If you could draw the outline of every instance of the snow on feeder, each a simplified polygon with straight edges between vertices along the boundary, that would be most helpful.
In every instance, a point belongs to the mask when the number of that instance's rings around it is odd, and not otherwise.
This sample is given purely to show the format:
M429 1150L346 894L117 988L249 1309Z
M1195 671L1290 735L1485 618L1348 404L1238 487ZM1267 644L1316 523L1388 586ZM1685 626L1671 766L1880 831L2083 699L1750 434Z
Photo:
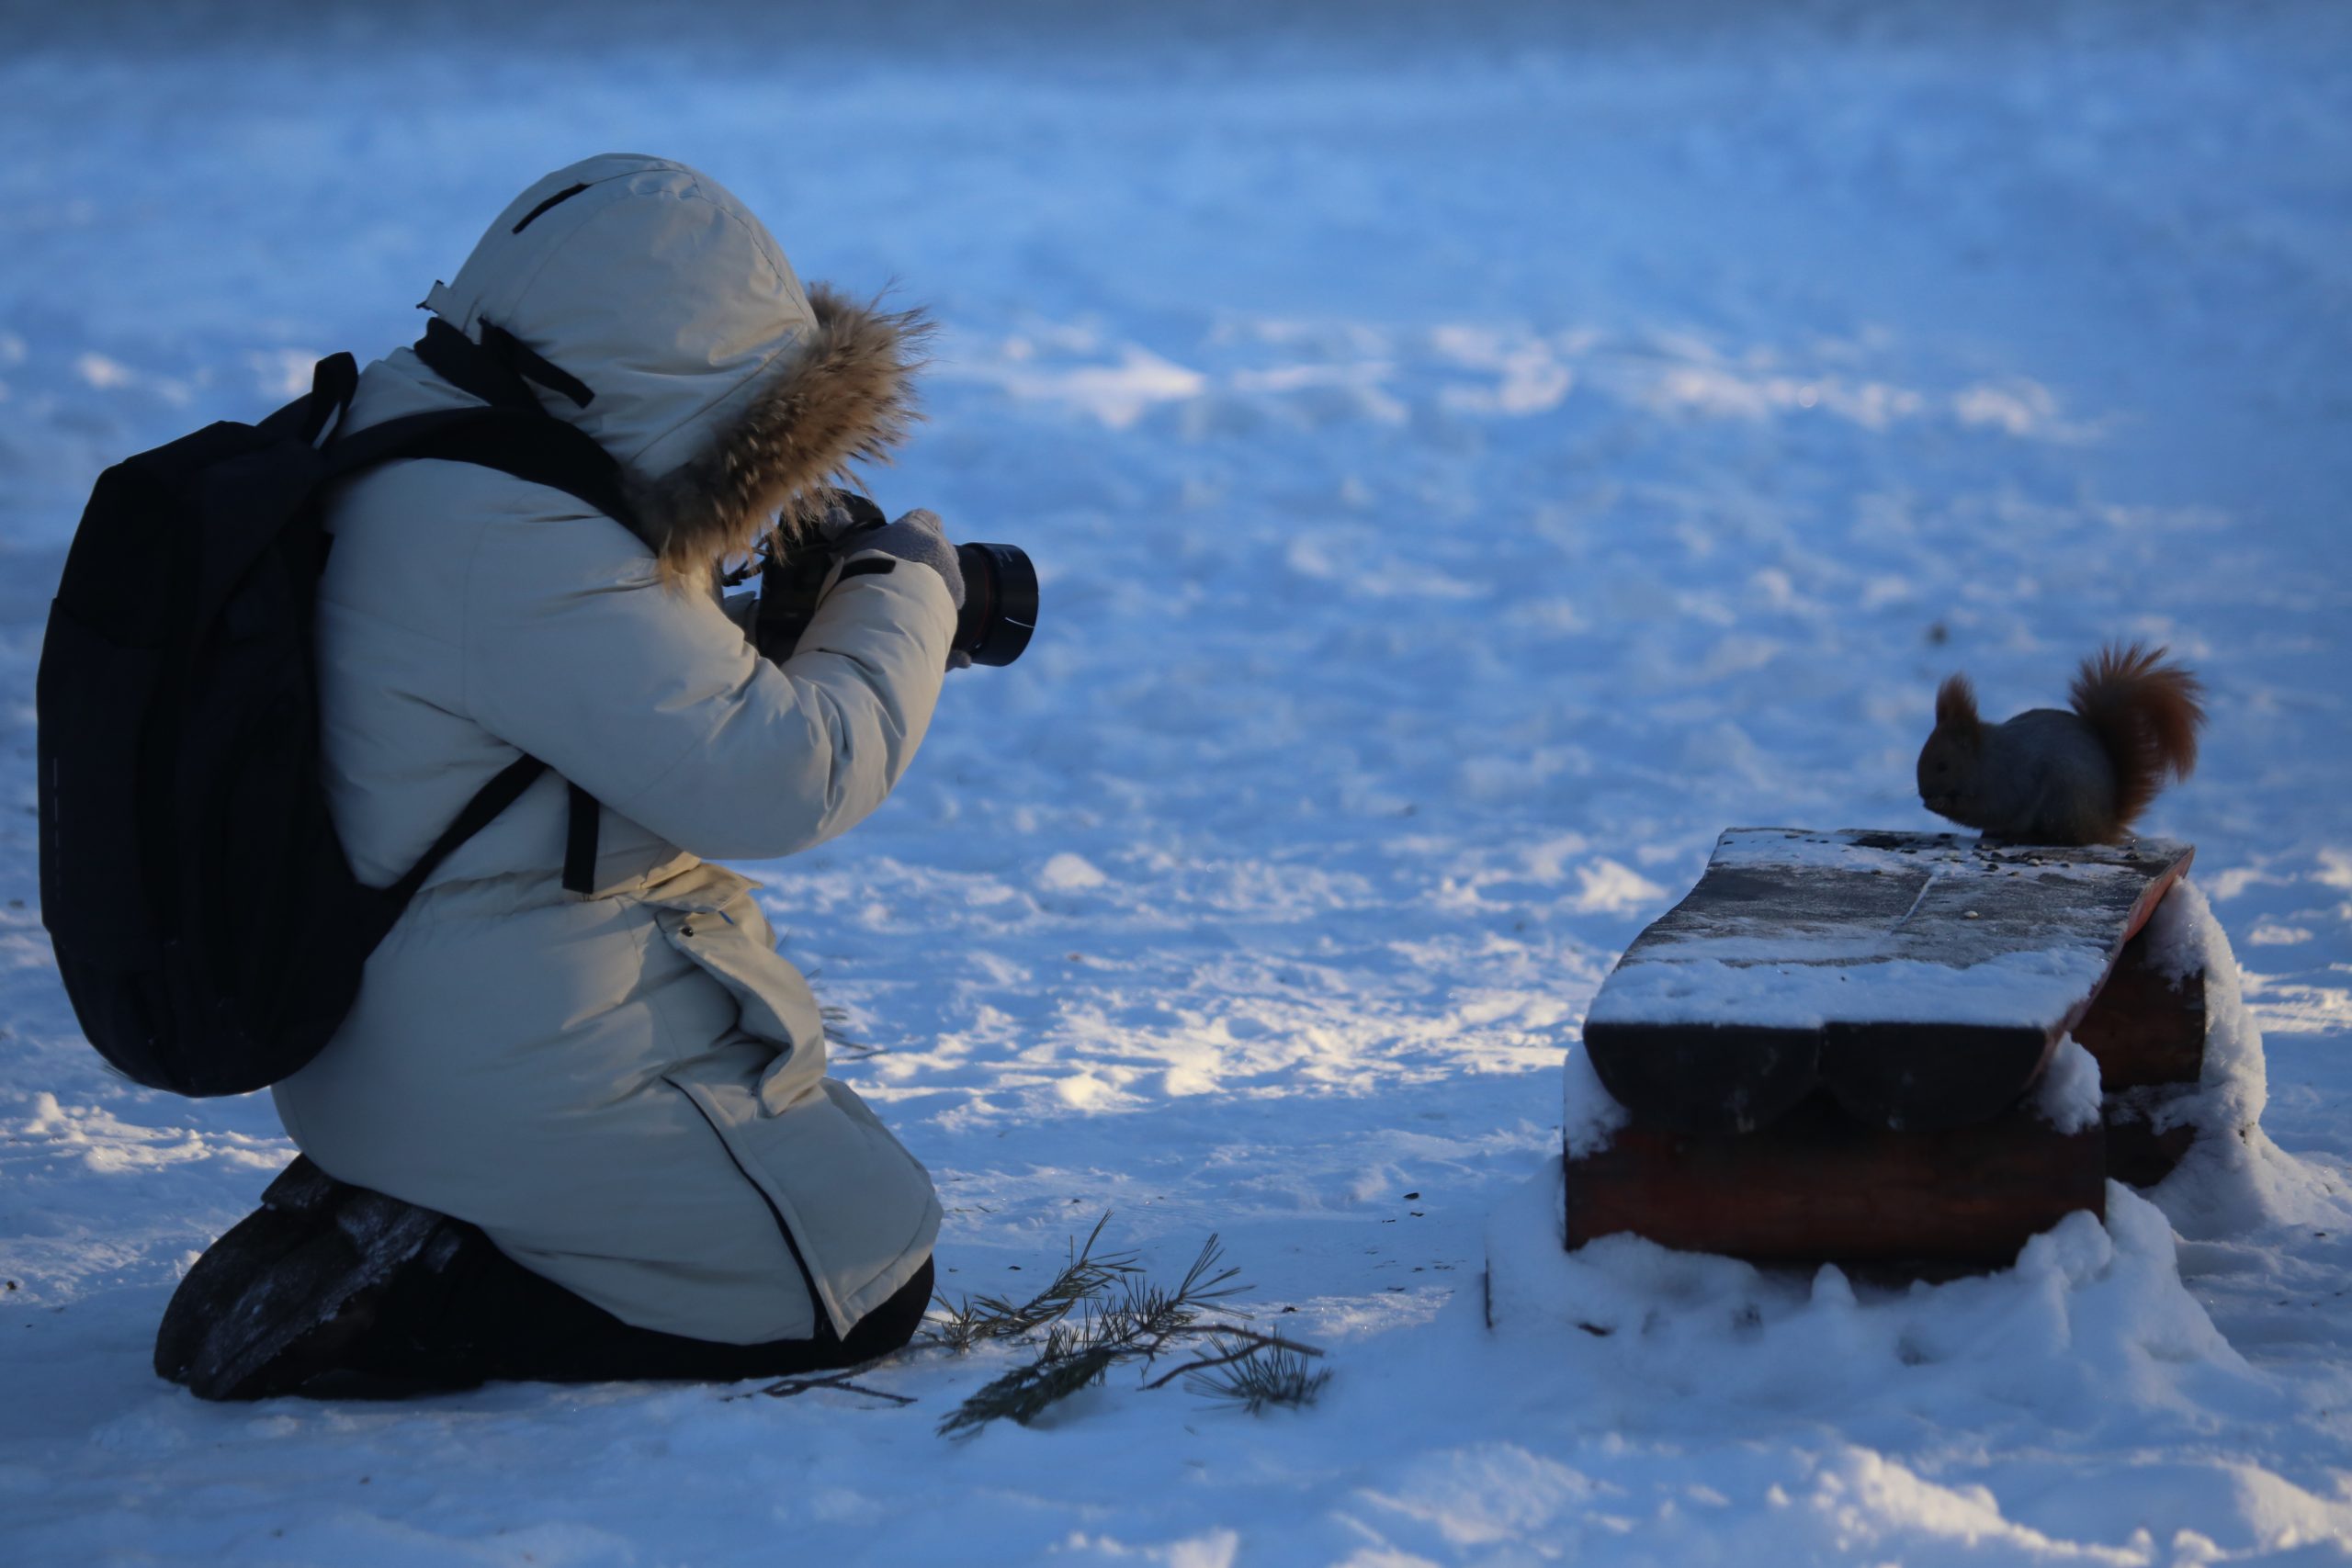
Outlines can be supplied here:
M2008 1265L2025 1241L2078 1209L2103 1215L2108 1176L2149 1184L2182 1156L2193 1127L2167 1127L2163 1097L2193 1093L2202 1068L2205 1020L2202 976L2152 950L2142 931L2191 863L2190 846L2160 840L2078 848L2000 844L1951 835L1750 829L1724 833L1698 886L1630 946L1596 997L1568 1069L1564 1223L1568 1247L1613 1233L1762 1262L1841 1262L1933 1272Z

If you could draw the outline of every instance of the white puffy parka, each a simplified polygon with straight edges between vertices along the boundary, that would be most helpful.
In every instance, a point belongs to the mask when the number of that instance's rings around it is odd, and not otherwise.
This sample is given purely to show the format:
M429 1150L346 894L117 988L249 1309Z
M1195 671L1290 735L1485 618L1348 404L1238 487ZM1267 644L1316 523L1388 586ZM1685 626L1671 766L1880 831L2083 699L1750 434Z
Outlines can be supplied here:
M639 1326L740 1344L846 1329L912 1277L933 1247L940 1212L927 1174L851 1090L828 1077L820 1012L801 976L779 955L747 879L701 858L784 856L850 829L885 799L922 739L941 688L956 610L939 574L912 563L838 579L790 660L763 660L710 586L712 569L853 458L879 456L904 430L916 322L803 289L772 237L730 195L688 167L614 154L553 173L515 199L429 307L469 335L492 322L593 390L586 407L541 390L545 408L585 430L625 465L639 513L638 534L553 490L463 463L401 461L358 478L333 503L317 630L328 789L338 830L360 878L385 886L402 875L484 782L525 752L550 767L522 798L440 866L369 961L355 1009L322 1055L274 1091L288 1133L329 1174L476 1223L517 1260ZM475 402L401 349L365 371L348 426ZM594 894L562 888L568 779L604 806Z

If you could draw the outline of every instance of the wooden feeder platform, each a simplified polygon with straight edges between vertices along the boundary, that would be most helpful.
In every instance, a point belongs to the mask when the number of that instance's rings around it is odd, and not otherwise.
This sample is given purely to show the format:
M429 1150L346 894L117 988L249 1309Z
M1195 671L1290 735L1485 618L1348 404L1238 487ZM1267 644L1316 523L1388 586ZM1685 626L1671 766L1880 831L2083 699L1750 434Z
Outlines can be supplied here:
M2193 857L2189 846L2156 840L2075 849L1999 844L1957 835L1753 829L1725 832L1698 886L1630 947L1594 999L1583 1036L1594 1072L1629 1117L1605 1145L1566 1157L1567 1245L1626 1231L1674 1247L1771 1261L2005 1267L2026 1239L2077 1209L2103 1214L2106 1179L2155 1180L2180 1156L2182 1134L2154 1134L2139 1105L2158 1086L2194 1086L2201 1070L2205 1020L2201 976L2176 982L2151 965L2139 932ZM2040 1111L2031 1094L2069 1032L2099 1062L2107 1122L2064 1132Z

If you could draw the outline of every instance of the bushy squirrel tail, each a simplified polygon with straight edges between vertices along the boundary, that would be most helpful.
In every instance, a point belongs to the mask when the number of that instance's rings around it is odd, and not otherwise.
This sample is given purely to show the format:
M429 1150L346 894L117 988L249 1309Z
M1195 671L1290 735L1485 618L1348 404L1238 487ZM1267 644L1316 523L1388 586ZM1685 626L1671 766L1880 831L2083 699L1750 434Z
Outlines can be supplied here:
M2187 778L2197 761L2199 730L2205 719L2201 682L2182 665L2164 663L2167 650L2136 644L2109 646L2084 662L2071 687L2072 708L2093 730L2113 763L2117 780L2116 818L2118 829L2128 827L2157 794L2167 777Z

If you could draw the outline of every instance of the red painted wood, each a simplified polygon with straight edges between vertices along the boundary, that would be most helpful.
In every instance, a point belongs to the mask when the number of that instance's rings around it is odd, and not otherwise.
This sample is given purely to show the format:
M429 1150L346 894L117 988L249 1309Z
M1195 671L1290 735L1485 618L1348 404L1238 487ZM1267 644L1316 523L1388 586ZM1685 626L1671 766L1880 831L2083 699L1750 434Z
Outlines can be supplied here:
M2109 1093L2150 1086L2196 1083L2200 1078L2207 1026L2204 977L2201 973L2176 981L2148 964L2144 934L2129 942L2107 982L2072 1032L2100 1064L2102 1088Z
M1724 1254L1762 1262L2007 1266L2025 1241L2078 1209L2103 1217L2107 1169L2103 1132L2062 1134L2024 1105L1976 1125L1931 1133L1889 1131L1851 1119L1826 1097L1815 1097L1760 1131L1733 1134L1686 1134L1637 1125L1621 1129L1604 1151L1566 1160L1566 1235L1571 1247L1602 1235L1629 1232L1676 1248Z

